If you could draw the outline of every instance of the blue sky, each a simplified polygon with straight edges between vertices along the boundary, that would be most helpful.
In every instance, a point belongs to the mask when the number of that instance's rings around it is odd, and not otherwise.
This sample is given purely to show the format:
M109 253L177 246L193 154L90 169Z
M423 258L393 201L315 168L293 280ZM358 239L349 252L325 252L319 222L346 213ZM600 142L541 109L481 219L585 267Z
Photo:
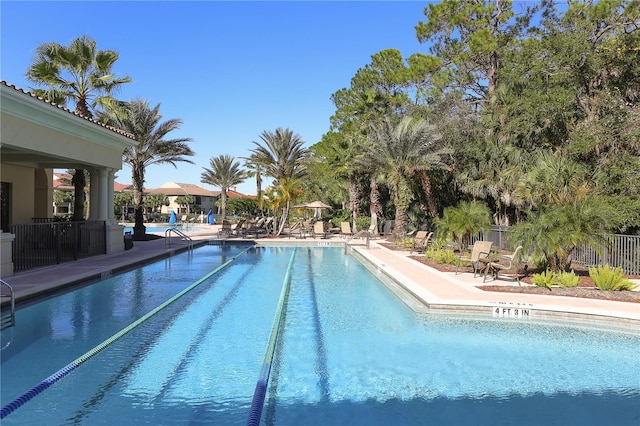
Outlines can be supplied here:
M283 127L298 133L309 146L321 140L323 134L329 131L329 118L336 111L329 97L336 91L349 85L357 70L369 63L373 54L388 48L398 48L405 58L416 52L428 53L428 48L416 40L415 26L423 17L427 1L320 1L232 1L228 2L208 1L84 1L2 1L0 5L1 23L1 49L0 78L23 89L33 87L24 77L36 49L41 43L53 41L67 46L72 39L86 34L96 40L98 49L118 50L120 57L112 70L119 76L129 76L134 80L115 95L121 100L140 98L160 107L163 119L180 118L184 124L168 137L188 137L194 139L190 145L197 154L190 159L196 164L181 163L175 168L170 165L154 165L147 168L145 186L152 189L170 181L197 184L212 190L219 189L200 182L200 175L212 157L227 153L237 158L248 156L262 131ZM116 175L120 183L131 183L130 169L125 167ZM255 194L255 183L249 180L237 188L244 193Z

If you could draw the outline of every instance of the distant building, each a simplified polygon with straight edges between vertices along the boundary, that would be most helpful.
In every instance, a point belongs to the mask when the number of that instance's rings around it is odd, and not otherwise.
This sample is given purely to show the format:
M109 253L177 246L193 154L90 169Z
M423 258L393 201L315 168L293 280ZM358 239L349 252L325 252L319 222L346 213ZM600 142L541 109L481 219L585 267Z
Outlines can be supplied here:
M215 204L220 198L221 191L211 191L194 184L168 182L156 188L145 191L149 194L163 194L167 196L169 200L169 206L162 206L161 213L169 214L172 211L178 214L196 213L192 210L188 212L186 205L179 205L176 201L179 196L192 195L195 199L194 205L196 212L208 212L211 208L215 213L219 213ZM248 196L231 189L227 191L228 198L246 197Z
M74 187L71 182L72 174L53 172L53 190L68 193L72 196L66 201L56 201L56 198L53 199L53 216L63 216L72 215L74 205L73 201ZM129 184L122 184L114 180L114 193L133 192L133 185Z

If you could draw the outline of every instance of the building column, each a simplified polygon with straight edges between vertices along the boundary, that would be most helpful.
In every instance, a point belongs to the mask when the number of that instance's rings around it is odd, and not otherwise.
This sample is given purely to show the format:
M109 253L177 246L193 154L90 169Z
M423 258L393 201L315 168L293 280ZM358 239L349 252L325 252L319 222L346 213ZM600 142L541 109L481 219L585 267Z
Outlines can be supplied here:
M115 169L107 169L107 217L109 221L115 222L114 197Z
M109 195L108 180L108 168L100 168L99 171L100 198L100 208L98 218L98 220L108 220L108 199ZM113 184L112 186L112 192L113 190Z
M99 172L97 168L88 169L90 175L89 184L89 220L98 220L99 215L100 193Z
M104 168L90 169L90 220L108 220L108 199L109 195L108 182L108 169ZM112 186L111 193L113 193L113 183Z

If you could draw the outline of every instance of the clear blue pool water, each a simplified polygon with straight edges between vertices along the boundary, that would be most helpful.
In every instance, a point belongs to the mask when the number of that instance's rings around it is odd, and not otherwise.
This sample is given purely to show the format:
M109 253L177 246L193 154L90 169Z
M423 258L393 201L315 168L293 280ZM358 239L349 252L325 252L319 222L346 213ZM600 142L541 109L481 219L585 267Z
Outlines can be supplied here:
M191 223L187 224L181 224L173 225L165 224L163 225L159 224L156 226L146 226L146 233L164 233L168 228L176 227L183 231L191 231L210 230L213 228L209 225L197 223L192 224ZM123 233L129 232L133 233L133 227L123 227Z
M487 425L499 424L538 425L637 425L640 418L640 336L520 320L469 318L415 313L351 255L336 247L297 247L291 273L291 289L273 365L261 423L267 425L420 425L424 424ZM228 267L102 351L1 421L5 425L119 424L246 424L255 386L259 376L292 247L249 250ZM103 281L20 310L9 347L2 351L2 405L7 403L216 268L247 246L206 246ZM3 345L10 335L3 332Z

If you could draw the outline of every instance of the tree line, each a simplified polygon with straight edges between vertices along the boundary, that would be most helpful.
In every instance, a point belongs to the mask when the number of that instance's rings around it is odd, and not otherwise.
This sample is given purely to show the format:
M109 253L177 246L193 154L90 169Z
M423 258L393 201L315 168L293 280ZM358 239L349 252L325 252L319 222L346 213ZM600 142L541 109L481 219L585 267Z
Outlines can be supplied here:
M553 265L565 263L578 242L592 242L600 233L617 232L640 233L640 3L633 1L512 2L508 1L445 0L425 6L423 19L415 25L416 38L430 50L405 57L395 48L373 54L369 63L355 73L349 86L332 94L335 112L331 119L331 129L311 150L309 192L329 194L333 203L343 202L355 220L361 213L395 220L398 237L409 228L433 228L457 215L442 216L448 210L486 208L493 224L513 225L514 240L521 242L530 253L546 257Z
M425 6L423 21L418 16L414 32L426 50L403 57L398 49L387 49L372 55L371 62L356 71L348 87L339 89L330 97L335 106L329 131L308 149L300 136L289 129L264 130L242 163L225 154L211 159L200 180L225 190L253 176L256 181L258 208L276 212L278 232L287 225L290 208L297 200L321 199L348 212L355 224L363 214L375 221L393 218L397 237L410 229L432 228L453 215L443 215L447 209L483 206L494 224L510 224L527 249L561 263L582 236L607 232L640 233L640 30L640 4L632 0L515 2L504 0L445 0ZM40 93L52 100L76 101L76 110L91 115L91 105L99 119L135 135L139 145L125 152L124 162L130 165L136 195L136 228L142 204L145 166L158 163L190 162L189 139L167 139L167 135L182 123L178 119L162 122L158 107L141 100L122 102L111 97L112 89L131 80L117 79L109 72L118 55L112 51L96 51L95 42L85 36L66 47L50 43L38 48L39 56L26 75L46 87ZM59 77L62 69L76 69L73 60L94 64L86 68L86 87ZM93 48L91 56L75 54L85 46ZM263 177L273 180L263 191ZM567 249L556 256L553 246Z

